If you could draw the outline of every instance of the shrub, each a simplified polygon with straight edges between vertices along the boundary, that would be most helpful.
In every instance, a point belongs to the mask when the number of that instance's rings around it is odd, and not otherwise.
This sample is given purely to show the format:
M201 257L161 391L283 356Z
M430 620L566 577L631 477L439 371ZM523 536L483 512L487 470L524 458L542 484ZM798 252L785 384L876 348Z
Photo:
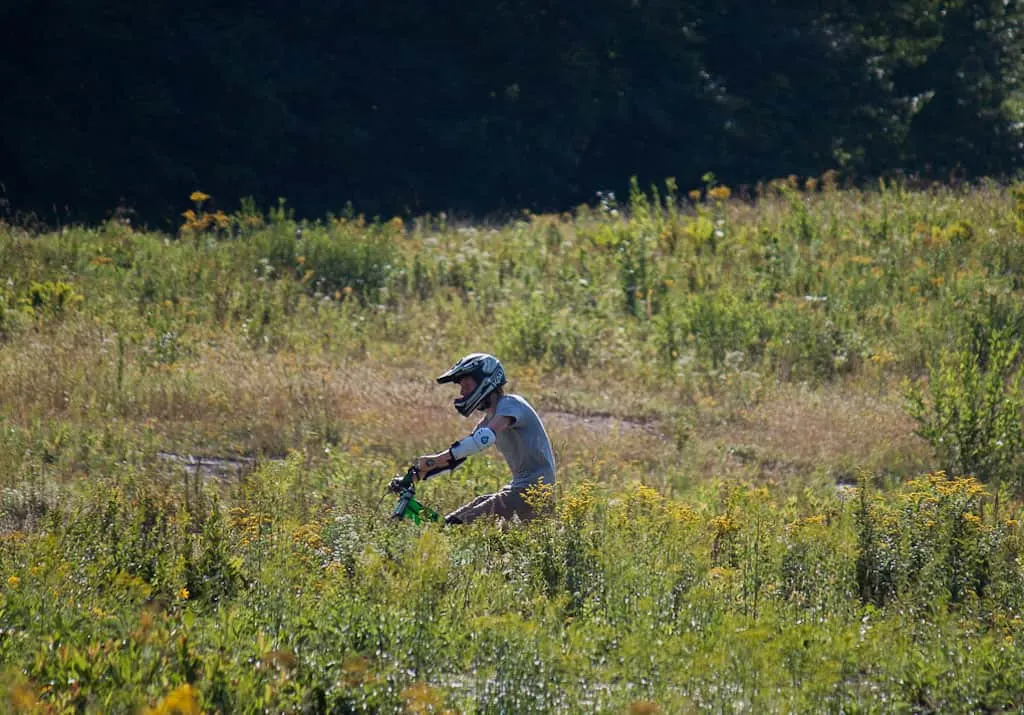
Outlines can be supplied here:
M810 301L808 297L797 303L788 303L773 310L771 336L767 343L767 355L776 368L781 379L786 380L821 379L830 380L854 370L859 365L860 351L856 336L849 331L842 329L826 311Z
M950 474L974 475L985 481L1006 482L1021 486L1020 458L1024 443L1021 422L1024 399L1022 385L1024 366L1018 360L1020 345L1006 330L992 334L982 357L979 351L961 347L942 353L928 364L928 380L923 384L905 383L906 410L918 422L918 433L931 444L943 468Z
M535 294L524 303L507 306L498 316L498 352L509 360L523 362L536 362L547 361L557 366L582 367L590 361L593 353L592 340L586 335L587 323L566 309L555 312L543 295Z
M62 281L47 281L42 283L33 281L21 301L22 305L30 309L40 318L61 316L77 308L84 299L71 285Z
M958 603L986 597L992 585L1016 579L1016 562L1019 546L1005 522L984 519L987 493L979 481L971 477L951 478L941 471L909 481L898 494L887 500L868 492L867 485L862 486L856 517L858 532L857 582L862 601L882 606L894 598L904 597L925 611L939 603Z
M310 283L320 292L326 294L353 294L364 303L374 303L380 301L380 292L386 281L396 257L396 249L389 236L379 231L369 230L355 223L336 219L328 228L311 228L303 232L296 250L303 259L305 269L312 272Z

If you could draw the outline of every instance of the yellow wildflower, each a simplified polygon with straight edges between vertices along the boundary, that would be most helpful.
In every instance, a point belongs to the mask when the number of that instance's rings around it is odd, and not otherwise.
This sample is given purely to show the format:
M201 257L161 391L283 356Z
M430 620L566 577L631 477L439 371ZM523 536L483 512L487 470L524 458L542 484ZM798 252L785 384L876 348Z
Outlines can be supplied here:
M569 523L576 524L580 523L590 510L594 503L593 492L593 485L588 482L584 482L578 485L574 493L560 501L560 510L562 518Z
M181 685L159 701L154 708L147 708L143 710L144 715L201 715L202 711L197 690L191 685L186 683Z
M9 694L9 702L14 712L25 713L40 712L40 705L33 687L28 683L19 683L12 688Z
M523 498L529 506L538 512L550 509L554 503L554 489L553 485L538 483L528 488Z
M190 200L194 202L200 203L204 202L210 198L210 196L200 191L195 191L190 194Z
M739 524L729 515L719 515L711 519L711 524L713 532L717 535L725 535L739 530Z
M348 658L341 663L339 680L342 685L349 687L362 687L367 684L375 682L377 678L370 668L370 663L365 657L358 656Z
M441 694L427 683L417 682L410 685L401 691L400 696L406 701L406 711L410 713L418 713L437 712L443 703Z
M8 578L7 583L12 588L16 588L20 585L21 581L20 577L16 575L13 575Z
M731 197L731 189L727 186L718 186L708 190L708 196L712 199L718 201L724 201Z

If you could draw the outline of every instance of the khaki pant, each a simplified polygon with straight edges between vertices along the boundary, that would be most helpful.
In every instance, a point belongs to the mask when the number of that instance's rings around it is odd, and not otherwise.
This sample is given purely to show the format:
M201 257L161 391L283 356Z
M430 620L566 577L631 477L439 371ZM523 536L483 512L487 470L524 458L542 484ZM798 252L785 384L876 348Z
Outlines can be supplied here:
M447 515L446 520L457 520L462 523L466 524L482 516L495 515L509 520L515 515L522 521L527 521L535 516L535 510L524 500L527 489L514 489L510 486L506 486L496 493L482 495Z

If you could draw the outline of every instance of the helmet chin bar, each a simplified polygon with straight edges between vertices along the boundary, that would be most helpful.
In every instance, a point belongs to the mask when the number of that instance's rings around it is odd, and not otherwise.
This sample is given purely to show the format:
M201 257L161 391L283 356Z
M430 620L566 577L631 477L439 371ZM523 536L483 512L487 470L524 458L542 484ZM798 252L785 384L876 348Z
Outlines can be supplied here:
M467 404L471 395L466 398L458 398L452 402L457 411L462 415L468 417L475 411L485 411L491 406L496 395L496 391L492 390L477 403L475 408L469 408Z

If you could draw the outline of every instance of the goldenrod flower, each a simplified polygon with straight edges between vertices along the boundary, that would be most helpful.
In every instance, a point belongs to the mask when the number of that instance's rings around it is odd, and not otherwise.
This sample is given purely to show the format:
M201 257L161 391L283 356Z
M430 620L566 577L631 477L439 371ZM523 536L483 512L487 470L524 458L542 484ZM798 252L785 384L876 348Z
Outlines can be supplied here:
M538 483L528 488L523 498L529 506L537 511L541 511L550 507L554 502L554 490L553 485L543 484Z
M716 535L726 535L739 530L739 524L729 515L719 515L711 519L711 525L713 530Z
M407 712L416 713L436 712L442 705L443 701L440 693L428 684L423 682L415 682L401 691L400 696L405 700Z
M179 686L164 698L153 708L147 708L142 711L146 715L201 715L202 711L197 690L191 685L186 683Z
M20 683L11 689L9 696L9 701L15 712L31 713L41 711L39 702L32 686L27 683Z

